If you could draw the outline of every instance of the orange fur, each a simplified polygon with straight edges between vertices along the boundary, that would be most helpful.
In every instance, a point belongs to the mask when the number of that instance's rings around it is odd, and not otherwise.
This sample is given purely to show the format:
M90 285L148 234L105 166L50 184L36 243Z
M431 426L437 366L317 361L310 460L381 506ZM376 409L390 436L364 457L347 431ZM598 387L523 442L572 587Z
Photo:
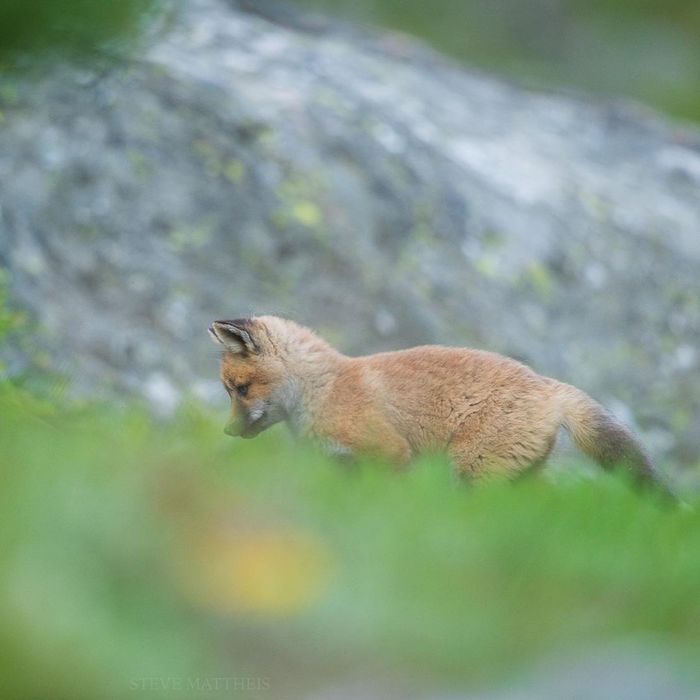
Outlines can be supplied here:
M248 319L213 322L209 332L225 350L221 365L221 378L232 398L232 414L227 432L248 437L283 419L297 432L315 438L335 451L357 455L377 455L402 468L416 455L428 451L446 451L460 474L468 477L514 476L542 465L553 447L560 425L568 428L577 446L607 467L620 462L643 482L661 482L631 433L592 399L574 387L539 375L519 362L494 353L472 349L426 346L353 358L341 354L307 328L272 315Z

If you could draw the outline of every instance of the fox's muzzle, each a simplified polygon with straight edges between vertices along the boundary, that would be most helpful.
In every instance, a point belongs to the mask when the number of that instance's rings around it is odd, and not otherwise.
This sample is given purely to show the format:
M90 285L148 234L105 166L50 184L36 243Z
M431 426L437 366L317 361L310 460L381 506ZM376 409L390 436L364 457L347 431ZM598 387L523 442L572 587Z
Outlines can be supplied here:
M228 424L224 429L225 434L234 437L252 438L258 434L266 427L263 422L258 420L250 424Z
M228 423L224 429L224 433L230 436L235 437L240 436L242 428L238 425L234 423Z
M265 413L263 409L258 408L242 416L230 421L224 429L225 434L235 437L251 438L255 436L265 428Z

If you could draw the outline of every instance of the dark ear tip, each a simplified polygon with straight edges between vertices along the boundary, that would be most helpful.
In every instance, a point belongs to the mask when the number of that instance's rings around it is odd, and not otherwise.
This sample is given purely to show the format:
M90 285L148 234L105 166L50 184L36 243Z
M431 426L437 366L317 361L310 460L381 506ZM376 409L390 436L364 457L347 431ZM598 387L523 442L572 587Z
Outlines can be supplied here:
M251 336L253 323L252 319L236 319L234 320L221 320L213 321L209 328L209 332L212 338L217 342L231 349L232 342L237 346L239 345L249 353L258 352L258 347ZM242 352L242 350L236 350L236 352Z
M208 328L209 332L215 334L219 331L224 331L227 329L231 329L233 325L230 321L219 320L215 320L210 324Z
M240 319L226 320L216 320L212 322L211 327L222 326L224 327L244 329L252 325L252 320L247 318L238 318Z

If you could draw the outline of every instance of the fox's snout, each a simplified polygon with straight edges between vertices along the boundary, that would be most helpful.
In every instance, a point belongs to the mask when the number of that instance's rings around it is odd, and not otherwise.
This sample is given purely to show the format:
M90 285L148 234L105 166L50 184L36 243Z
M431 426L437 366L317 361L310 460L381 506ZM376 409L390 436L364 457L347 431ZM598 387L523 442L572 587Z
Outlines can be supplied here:
M236 415L230 420L224 429L225 434L234 437L238 437L249 438L253 437L269 426L265 409L260 405L248 411L240 408L236 411Z
M237 425L232 423L228 423L224 429L224 433L232 437L237 437L241 435L241 427Z
M232 437L253 438L268 426L261 422L260 420L252 424L236 425L238 424L228 424L224 429L224 433Z

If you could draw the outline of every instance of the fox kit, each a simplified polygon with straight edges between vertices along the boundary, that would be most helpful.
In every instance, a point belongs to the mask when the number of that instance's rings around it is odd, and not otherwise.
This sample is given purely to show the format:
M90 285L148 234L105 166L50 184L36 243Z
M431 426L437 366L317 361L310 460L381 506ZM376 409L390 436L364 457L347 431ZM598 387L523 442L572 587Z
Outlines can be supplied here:
M271 316L213 322L208 333L223 349L220 377L231 399L231 416L225 432L233 436L252 437L278 422L285 421L294 432L315 438L335 451L352 455L377 455L401 467L422 451L446 450L457 471L466 477L514 476L545 464L561 425L569 431L575 444L604 467L623 466L641 483L655 483L666 490L651 463L630 431L585 393L575 387L537 374L521 363L488 351L437 346L427 346L354 358L343 355L310 330L291 321Z

